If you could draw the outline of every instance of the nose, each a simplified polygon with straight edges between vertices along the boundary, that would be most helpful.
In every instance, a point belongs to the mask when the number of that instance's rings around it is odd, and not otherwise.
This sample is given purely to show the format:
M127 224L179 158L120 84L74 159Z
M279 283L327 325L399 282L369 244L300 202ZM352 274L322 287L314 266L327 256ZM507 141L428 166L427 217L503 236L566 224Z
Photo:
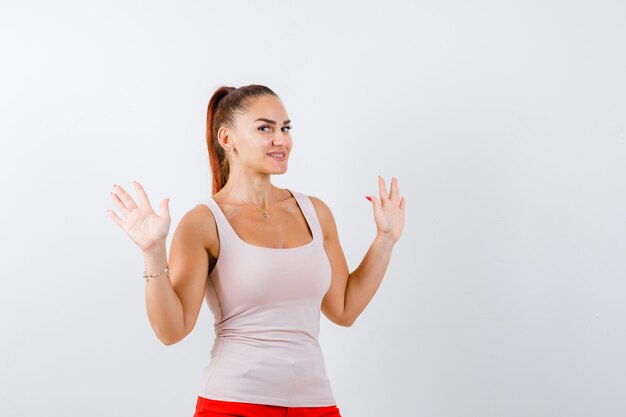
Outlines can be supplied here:
M287 135L281 132L274 136L273 143L275 145L282 145L286 143L287 141Z

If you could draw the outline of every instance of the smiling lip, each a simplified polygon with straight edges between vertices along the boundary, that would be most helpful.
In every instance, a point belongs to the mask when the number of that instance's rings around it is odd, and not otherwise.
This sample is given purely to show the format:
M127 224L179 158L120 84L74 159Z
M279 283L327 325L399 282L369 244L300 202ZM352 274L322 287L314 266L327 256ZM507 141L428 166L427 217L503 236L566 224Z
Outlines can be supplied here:
M274 159L279 160L284 160L286 157L286 152L282 151L284 152L273 152L267 153L267 155ZM273 153L274 155L274 156L272 155Z

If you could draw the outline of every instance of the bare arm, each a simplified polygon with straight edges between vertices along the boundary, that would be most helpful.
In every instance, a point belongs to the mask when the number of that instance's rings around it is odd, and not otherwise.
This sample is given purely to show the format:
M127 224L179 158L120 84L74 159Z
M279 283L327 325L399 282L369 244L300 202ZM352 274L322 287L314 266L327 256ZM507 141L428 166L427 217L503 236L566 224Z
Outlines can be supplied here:
M170 221L168 199L161 202L161 210L158 214L153 210L146 193L140 183L133 181L140 200L139 206L123 187L114 184L115 191L110 194L120 210L121 216L111 210L107 210L112 218L142 250L145 270L149 275L160 273L162 274L146 281L146 305L149 321L157 336L164 344L169 345L175 343L185 337L194 328L204 296L209 266L209 248L214 248L216 232L215 221L208 207L199 204L183 216L173 237L168 272L162 272L168 263L166 252L166 239L169 229Z
M178 296L174 290L170 278L170 270L158 277L147 279L145 287L146 307L149 321L158 338L166 345L174 344L179 339L184 327L184 313L182 304ZM153 274L163 271L167 264L166 249L165 241L150 251L144 253L144 260L145 270L147 274Z
M350 326L362 312L369 303L380 286L389 263L395 242L387 237L381 235L377 235L360 264L349 276L346 288L344 310L343 314L345 323L346 321Z
M340 244L335 221L330 209L319 199L312 197L321 224L324 232L324 246L331 265L332 275L331 285L322 302L321 311L334 323L344 326L351 326L369 303L379 287L381 283L389 263L394 245L400 237L404 224L404 197L400 198L396 179L392 178L391 190L388 197L383 179L379 177L380 200L372 198L375 219L377 227L377 234L359 266L354 271L350 273Z
M209 257L206 247L207 236L213 236L208 230L207 217L209 209L205 206L199 205L187 213L182 219L173 236L170 251L169 270L167 275L149 279L146 283L146 305L150 323L157 336L164 344L169 345L176 343L183 339L194 329L204 297L209 267ZM149 275L162 271L166 265L166 252L165 243L148 252L144 252L145 270Z

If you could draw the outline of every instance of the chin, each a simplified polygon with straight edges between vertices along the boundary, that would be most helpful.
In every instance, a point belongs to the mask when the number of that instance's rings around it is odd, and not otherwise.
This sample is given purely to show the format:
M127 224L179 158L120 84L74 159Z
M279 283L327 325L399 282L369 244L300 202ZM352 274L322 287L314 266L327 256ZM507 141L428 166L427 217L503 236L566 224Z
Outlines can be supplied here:
M284 174L288 171L288 167L286 164L282 166L274 166L266 167L266 172L267 172L272 175L279 175Z

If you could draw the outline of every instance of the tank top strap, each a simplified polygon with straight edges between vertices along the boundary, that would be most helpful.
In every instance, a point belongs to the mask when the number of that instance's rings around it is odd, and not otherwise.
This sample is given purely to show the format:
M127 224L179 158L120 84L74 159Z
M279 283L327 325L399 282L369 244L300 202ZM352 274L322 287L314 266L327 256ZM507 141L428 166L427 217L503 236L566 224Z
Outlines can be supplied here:
M220 241L221 244L226 240L233 242L239 242L239 238L236 233L232 228L226 217L214 199L210 196L201 200L201 203L208 206L211 210L215 219Z
M298 192L291 190L289 190L296 200L302 211L313 234L313 240L323 245L323 232L314 206L312 201L306 194Z

